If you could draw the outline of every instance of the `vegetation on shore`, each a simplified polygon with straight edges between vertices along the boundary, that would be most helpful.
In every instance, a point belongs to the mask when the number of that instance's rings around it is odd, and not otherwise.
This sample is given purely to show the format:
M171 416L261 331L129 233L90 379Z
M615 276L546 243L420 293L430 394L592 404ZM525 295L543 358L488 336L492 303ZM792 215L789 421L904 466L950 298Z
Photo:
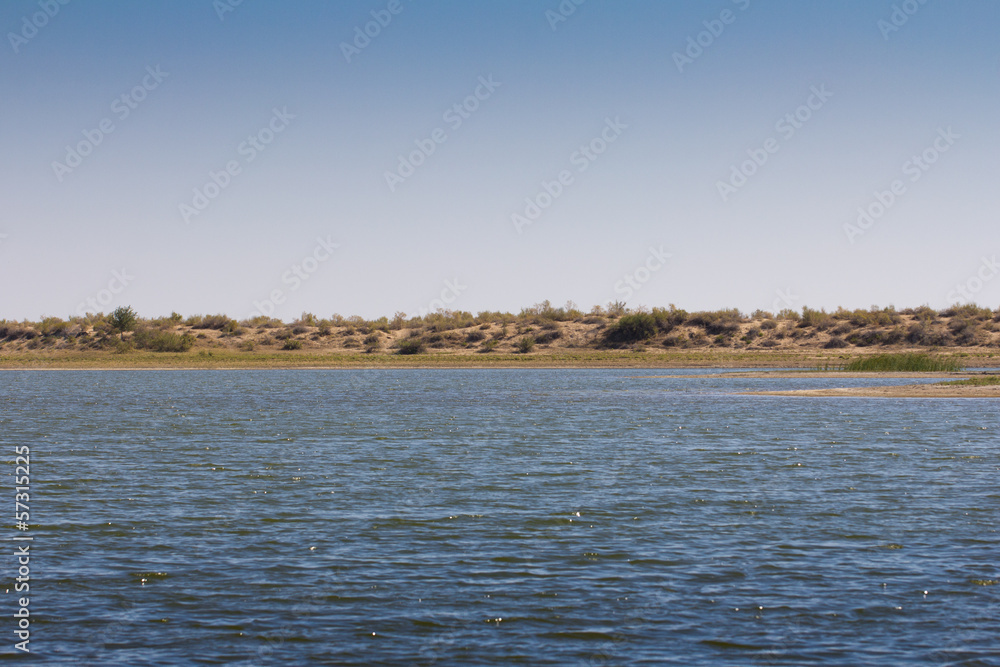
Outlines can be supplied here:
M67 318L47 317L35 322L0 321L0 363L8 367L29 365L31 359L91 360L116 358L123 367L162 357L152 365L198 365L206 358L233 364L300 365L308 359L316 365L367 363L375 366L392 357L399 363L427 363L444 358L466 365L523 364L525 359L573 360L565 363L626 363L640 355L651 362L706 365L694 358L728 362L740 359L751 365L813 365L825 361L840 365L860 354L911 351L930 352L931 365L944 370L961 364L940 357L972 356L981 361L996 356L1000 364L1000 311L967 304L939 311L924 306L915 309L817 310L742 313L736 309L690 312L674 307L630 310L618 302L583 313L571 303L558 309L546 301L518 313L443 311L413 318L401 313L372 320L336 315L323 319L308 312L289 324L266 316L239 321L222 314L142 318L127 306L110 313ZM868 364L890 363L884 370L924 370L901 366L915 361L869 361Z
M983 376L970 378L961 380L949 381L940 383L946 385L971 386L995 386L1000 385L1000 376L994 375L987 376Z
M894 354L876 354L855 359L844 365L843 370L849 372L953 372L962 370L963 366L958 360L952 357L933 357L924 353L896 353Z

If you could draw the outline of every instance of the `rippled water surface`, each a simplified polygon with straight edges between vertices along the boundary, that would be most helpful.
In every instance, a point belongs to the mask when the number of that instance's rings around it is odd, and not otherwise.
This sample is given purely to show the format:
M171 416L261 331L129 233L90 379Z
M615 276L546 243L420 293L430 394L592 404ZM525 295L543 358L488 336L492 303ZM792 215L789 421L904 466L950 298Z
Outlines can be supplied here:
M997 400L810 398L735 395L736 391L913 382L909 380L724 379L696 377L702 372L610 370L7 372L0 375L0 430L7 453L6 494L13 505L13 445L31 446L32 650L47 662L78 665L259 664L531 664L828 665L865 664L1000 665L1000 442ZM4 619L13 611L14 559L6 558ZM13 621L0 634L13 652Z

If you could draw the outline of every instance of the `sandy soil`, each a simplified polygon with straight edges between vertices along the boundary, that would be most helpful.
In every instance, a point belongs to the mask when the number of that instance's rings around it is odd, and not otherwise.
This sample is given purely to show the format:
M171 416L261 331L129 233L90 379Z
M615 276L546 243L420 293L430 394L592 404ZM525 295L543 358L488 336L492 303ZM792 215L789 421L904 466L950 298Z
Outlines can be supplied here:
M748 392L742 392L746 395L797 396L810 397L865 397L888 398L1000 398L1000 386L983 386L928 384L904 385L872 387L815 389L803 390Z
M965 379L978 375L992 374L987 372L860 372L800 370L763 370L759 371L732 371L692 375L647 375L634 377L653 378L694 379L713 378L756 378L760 379L781 378L863 379L868 378L900 378L904 379L931 378Z

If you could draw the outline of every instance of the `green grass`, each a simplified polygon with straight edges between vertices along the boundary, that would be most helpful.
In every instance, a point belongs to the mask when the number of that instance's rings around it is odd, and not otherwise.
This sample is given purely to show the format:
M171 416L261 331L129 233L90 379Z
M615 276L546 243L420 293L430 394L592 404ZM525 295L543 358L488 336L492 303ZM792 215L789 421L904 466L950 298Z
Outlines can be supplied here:
M944 357L932 357L926 354L918 353L899 353L895 354L878 354L852 360L845 365L842 370L850 372L919 372L960 371L963 367L956 359Z
M968 379L944 382L940 384L948 385L971 386L993 386L1000 385L1000 376L996 375L992 375L990 376L974 377Z

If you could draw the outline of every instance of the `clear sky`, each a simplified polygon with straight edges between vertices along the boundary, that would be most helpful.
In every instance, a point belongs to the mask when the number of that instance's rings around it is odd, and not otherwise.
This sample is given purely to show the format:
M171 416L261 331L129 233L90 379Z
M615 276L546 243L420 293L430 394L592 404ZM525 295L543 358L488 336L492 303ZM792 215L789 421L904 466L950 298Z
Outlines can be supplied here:
M289 321L303 313L375 316L445 307L460 310L517 310L545 299L589 307L621 299L633 307L674 304L687 309L949 305L958 300L1000 306L998 155L1000 151L1000 4L989 0L780 0L346 1L342 2L6 0L0 6L0 189L0 320L70 315L131 305L143 316L224 312L239 319L261 311Z

